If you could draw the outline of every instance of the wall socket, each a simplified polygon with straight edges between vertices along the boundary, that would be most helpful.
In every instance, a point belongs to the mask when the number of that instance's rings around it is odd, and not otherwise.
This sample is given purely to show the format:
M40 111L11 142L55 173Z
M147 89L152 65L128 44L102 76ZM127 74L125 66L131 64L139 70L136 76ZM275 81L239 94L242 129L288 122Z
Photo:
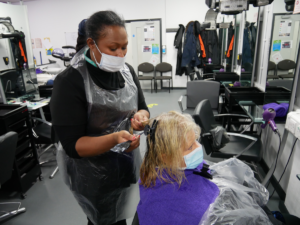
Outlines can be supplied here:
M295 137L300 138L300 112L296 111L298 112L292 112L288 113L287 120L285 126L286 129L295 136Z

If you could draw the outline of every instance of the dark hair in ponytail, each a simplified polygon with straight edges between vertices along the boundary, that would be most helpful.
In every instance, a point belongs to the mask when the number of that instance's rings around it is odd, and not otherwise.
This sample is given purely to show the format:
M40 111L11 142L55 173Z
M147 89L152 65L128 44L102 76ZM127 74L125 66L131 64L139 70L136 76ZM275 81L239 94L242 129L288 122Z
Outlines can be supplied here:
M113 11L101 11L94 13L86 22L85 26L86 32L86 38L91 38L96 41L100 38L105 37L106 34L105 29L108 26L118 26L126 28L125 27L125 21Z

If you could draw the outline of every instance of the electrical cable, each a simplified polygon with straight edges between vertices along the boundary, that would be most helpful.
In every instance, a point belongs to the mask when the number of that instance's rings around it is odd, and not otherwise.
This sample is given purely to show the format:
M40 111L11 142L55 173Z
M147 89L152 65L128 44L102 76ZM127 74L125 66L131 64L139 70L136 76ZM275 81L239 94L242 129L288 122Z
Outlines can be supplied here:
M278 134L280 143L279 146L276 158L275 162L275 166L273 170L272 175L273 175L276 169L278 158L280 150L281 144L281 136L279 132L280 131L275 132ZM268 187L270 183L270 180L269 182L266 188L268 188Z
M278 182L279 185L280 183L280 182L286 170L289 163L291 157L293 153L295 145L298 140L298 138L297 138L294 143L290 154L286 165L280 178ZM275 187L272 193L269 198L270 199L273 195L275 192Z

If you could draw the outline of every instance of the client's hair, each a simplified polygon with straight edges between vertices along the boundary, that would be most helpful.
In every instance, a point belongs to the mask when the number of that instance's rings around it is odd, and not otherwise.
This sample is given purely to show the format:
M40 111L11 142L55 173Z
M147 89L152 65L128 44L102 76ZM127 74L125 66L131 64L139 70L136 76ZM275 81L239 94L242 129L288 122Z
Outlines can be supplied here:
M149 134L147 138L147 151L140 170L141 184L146 187L150 187L155 186L157 178L169 183L176 182L180 185L185 177L184 172L181 168L182 167L183 157L182 151L187 143L187 136L192 130L195 134L196 139L198 139L200 135L200 129L198 125L196 125L191 116L186 114L181 114L172 110L170 112L162 114L150 120L149 122L150 128L155 118L158 122L158 124L155 133L155 143L153 143Z

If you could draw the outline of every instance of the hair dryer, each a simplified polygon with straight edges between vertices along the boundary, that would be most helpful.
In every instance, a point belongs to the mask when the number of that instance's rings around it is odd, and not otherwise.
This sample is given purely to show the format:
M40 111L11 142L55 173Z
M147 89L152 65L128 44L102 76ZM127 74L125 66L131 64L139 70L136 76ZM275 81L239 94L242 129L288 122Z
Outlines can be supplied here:
M276 125L274 121L275 116L276 118L276 113L274 109L273 108L269 108L264 111L263 116L264 124L260 125L262 126L260 127L264 129L267 125L268 124L269 124L273 131L276 132L278 131L276 130L278 130Z

